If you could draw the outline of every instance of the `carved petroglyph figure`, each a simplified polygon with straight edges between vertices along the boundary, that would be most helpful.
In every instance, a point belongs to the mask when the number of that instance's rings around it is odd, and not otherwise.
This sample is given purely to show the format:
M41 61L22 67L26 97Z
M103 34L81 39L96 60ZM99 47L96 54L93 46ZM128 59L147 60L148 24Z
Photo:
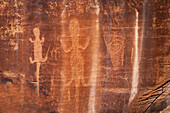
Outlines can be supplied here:
M107 42L108 45L107 45L110 55L112 64L114 68L114 70L116 70L120 67L119 66L123 65L124 53L123 55L124 51L124 47L123 49L124 41L121 37L113 37L110 42Z
M58 43L55 48L54 48L50 51L51 55L51 57L55 58L53 59L57 61L58 60L61 58L60 53L60 47Z
M89 44L90 38L87 38L87 41L85 42L85 46L79 45L79 34L80 30L79 27L79 23L77 19L76 18L72 18L74 19L71 19L69 26L70 33L71 37L72 46L68 47L65 46L63 41L61 39L61 43L63 47L64 52L67 53L71 52L70 60L71 66L71 79L70 81L66 83L65 75L64 77L63 75L64 82L64 86L70 86L70 84L74 81L75 81L76 93L76 112L78 112L78 105L79 93L78 89L81 83L82 83L83 86L89 86L89 83L86 83L84 77L84 60L82 55L81 50L85 50ZM68 94L70 93L69 91ZM69 94L68 96L70 96Z
M8 36L13 36L13 37L17 35L15 34L23 33L23 29L22 29L21 25L19 25L17 18L16 20L9 22L9 25L11 26L7 27L7 29L4 34L6 38Z
M36 75L37 90L39 96L39 78L40 66L41 62L46 62L48 57L47 54L45 58L42 57L42 43L43 43L45 39L44 40L44 35L40 41L40 32L39 28L34 28L33 31L35 38L35 40L32 40L30 37L29 40L32 44L33 42L34 48L34 60L32 60L31 56L29 59L32 64L35 63L36 63L36 72L35 77Z
M67 52L71 52L71 56L70 58L72 78L70 82L66 83L65 82L65 86L69 86L74 79L75 81L75 85L78 86L80 85L80 81L82 82L83 86L89 86L87 85L89 84L85 83L84 76L84 62L83 57L80 50L81 48L82 50L86 49L89 43L89 38L88 38L84 47L81 45L79 45L79 38L78 40L79 32L79 23L77 19L72 19L70 22L69 28L71 37L72 44L73 45L67 48L65 46L62 40L61 41L62 47L63 45L64 52L69 53Z

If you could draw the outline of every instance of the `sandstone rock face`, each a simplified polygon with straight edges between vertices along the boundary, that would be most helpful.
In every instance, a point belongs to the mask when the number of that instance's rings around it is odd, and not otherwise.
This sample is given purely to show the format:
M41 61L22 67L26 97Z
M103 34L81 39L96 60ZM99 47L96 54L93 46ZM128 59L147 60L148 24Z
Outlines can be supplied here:
M0 3L0 90L0 113L129 113L150 113L169 112L170 74L170 48L170 42L168 30L169 20L168 0L1 0Z

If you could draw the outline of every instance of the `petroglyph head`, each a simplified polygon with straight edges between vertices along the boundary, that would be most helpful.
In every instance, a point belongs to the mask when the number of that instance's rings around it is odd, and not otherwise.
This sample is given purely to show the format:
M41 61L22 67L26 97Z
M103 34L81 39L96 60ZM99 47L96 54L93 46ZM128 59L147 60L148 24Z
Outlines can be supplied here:
M35 28L34 27L33 32L35 36L35 40L39 39L40 33L40 32L39 28Z
M114 37L110 43L110 48L111 52L116 53L120 51L123 45L122 42L122 40L118 39L114 39Z
M69 28L70 34L70 36L73 38L77 38L75 37L79 36L79 31L80 31L79 27L79 23L78 19L74 18L70 20Z

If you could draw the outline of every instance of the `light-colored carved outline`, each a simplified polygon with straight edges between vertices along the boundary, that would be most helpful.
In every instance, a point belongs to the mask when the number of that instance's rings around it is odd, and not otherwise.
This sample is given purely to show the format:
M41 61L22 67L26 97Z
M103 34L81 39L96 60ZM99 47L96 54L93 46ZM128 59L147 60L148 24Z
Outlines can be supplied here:
M71 79L70 81L66 83L66 79L64 74L62 72L62 76L64 80L64 86L66 87L70 86L71 83L75 80L76 93L75 98L76 96L76 113L78 113L78 109L79 109L78 105L79 95L79 87L81 82L83 86L89 86L89 82L87 83L85 82L84 75L84 60L81 52L80 49L83 50L84 50L88 47L90 39L88 36L86 43L85 41L85 46L79 45L79 35L80 29L79 22L77 18L74 18L70 20L69 27L70 34L71 38L72 46L68 47L67 48L63 41L64 40L61 40L61 44L65 53L67 53L71 52L70 60L71 66ZM69 98L70 96L69 93L68 93ZM67 99L69 100L71 99Z
M107 45L109 52L111 60L112 66L114 67L113 70L115 70L119 69L119 66L123 65L124 61L124 46L123 48L124 44L124 39L122 37L118 36L114 36L110 42L107 42L105 38L105 43L106 41Z
M40 32L39 28L34 28L33 31L35 38L35 40L32 40L30 37L29 40L32 44L33 42L34 48L34 61L30 56L29 59L31 64L36 63L36 72L35 72L37 87L37 94L39 97L39 75L41 62L46 62L48 57L47 53L45 58L42 57L42 44L45 40L44 36L43 35L41 41L40 38ZM48 50L49 52L49 49Z
M121 41L121 40L117 38L115 39L113 38L111 42L109 44L111 52L114 53L120 52L121 48L122 50L123 45L123 41Z
M56 61L60 59L61 58L59 54L60 54L59 49L61 47L58 46L54 48L50 51L51 57L54 57L54 61L55 59Z

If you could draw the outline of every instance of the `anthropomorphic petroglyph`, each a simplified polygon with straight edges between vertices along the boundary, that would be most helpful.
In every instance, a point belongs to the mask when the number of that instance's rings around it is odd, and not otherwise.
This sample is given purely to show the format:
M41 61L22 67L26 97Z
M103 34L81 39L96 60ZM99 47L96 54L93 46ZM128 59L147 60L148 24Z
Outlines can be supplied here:
M76 18L72 18L74 19L71 19L69 26L70 33L71 37L72 46L68 47L65 46L63 41L61 39L61 43L63 47L64 52L68 53L71 52L70 60L71 66L71 80L67 83L66 84L66 80L64 76L64 86L70 86L70 84L74 81L75 81L76 93L76 112L78 112L78 105L79 93L78 89L81 83L82 83L83 86L89 86L89 83L86 83L84 77L84 59L82 55L81 50L85 50L89 44L89 42L90 38L87 38L87 40L85 44L85 46L79 45L79 34L80 30L79 27L79 23L77 19Z
M123 67L124 57L124 42L125 42L123 38L119 36L113 36L112 39L109 39L107 36L105 39L106 44L110 57L113 69L114 70L118 70L122 65Z
M118 4L116 5L110 5L108 8L105 3L104 5L103 3L103 8L102 15L104 15L107 17L102 20L104 24L105 25L102 25L103 32L104 38L108 52L110 56L110 58L112 65L112 69L114 70L118 70L122 68L123 68L124 58L124 47L126 38L126 34L124 28L125 23L124 18L124 16L123 16L125 12L124 7L125 7L125 3L114 1L110 1L107 3L112 4Z
M33 42L34 48L34 60L32 60L31 56L29 59L32 64L35 63L36 63L36 75L35 73L36 78L37 88L38 90L37 91L39 96L39 78L40 66L41 62L46 62L48 57L47 54L45 58L42 57L42 43L43 43L45 39L44 40L44 35L40 41L40 32L39 28L34 28L33 31L35 38L35 40L32 40L30 37L29 40L32 44Z
M89 38L88 38L84 47L81 45L79 45L79 38L78 40L79 32L79 24L78 20L74 18L70 22L69 28L71 37L72 45L71 47L66 48L63 41L61 39L61 43L63 47L65 53L71 52L70 60L71 66L71 70L72 80L69 82L65 84L65 86L69 86L74 79L75 81L75 85L78 86L80 85L80 81L81 81L83 86L89 86L87 85L89 84L85 83L84 76L84 61L81 51L80 51L81 49L84 50L86 49L89 43Z

